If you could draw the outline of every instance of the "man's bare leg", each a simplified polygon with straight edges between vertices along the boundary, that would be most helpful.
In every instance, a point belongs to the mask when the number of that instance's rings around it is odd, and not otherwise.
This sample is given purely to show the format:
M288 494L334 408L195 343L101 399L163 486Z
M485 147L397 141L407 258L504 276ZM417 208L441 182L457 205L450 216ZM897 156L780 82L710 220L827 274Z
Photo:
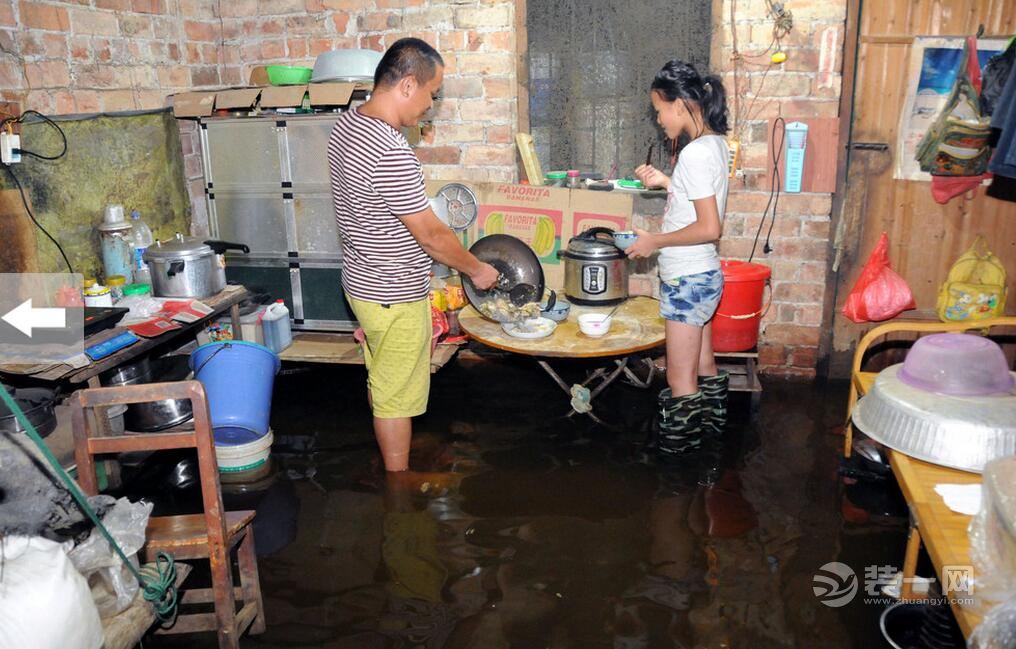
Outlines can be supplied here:
M399 471L406 471L408 466L412 429L411 418L407 417L399 418L386 418L374 417L374 425L375 435L381 450L386 471L392 472Z

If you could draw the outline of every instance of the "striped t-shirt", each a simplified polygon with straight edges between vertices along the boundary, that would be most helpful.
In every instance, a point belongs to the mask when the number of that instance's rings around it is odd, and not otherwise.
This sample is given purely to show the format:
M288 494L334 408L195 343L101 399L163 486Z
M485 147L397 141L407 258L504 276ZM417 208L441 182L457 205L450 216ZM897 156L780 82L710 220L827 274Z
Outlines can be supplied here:
M330 135L327 151L333 197L343 257L342 284L347 294L359 300L385 304L417 301L426 298L429 293L431 260L399 217L424 211L429 205L425 190L421 164L400 132L381 120L366 116L354 109L345 112L338 119Z

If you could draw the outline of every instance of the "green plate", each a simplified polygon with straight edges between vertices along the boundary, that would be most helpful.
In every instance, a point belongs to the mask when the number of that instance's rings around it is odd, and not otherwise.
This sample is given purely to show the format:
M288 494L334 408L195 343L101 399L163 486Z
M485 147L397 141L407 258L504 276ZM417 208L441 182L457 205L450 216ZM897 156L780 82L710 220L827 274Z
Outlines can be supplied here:
M618 179L616 182L618 187L627 188L638 189L643 188L643 183L639 180L634 180Z

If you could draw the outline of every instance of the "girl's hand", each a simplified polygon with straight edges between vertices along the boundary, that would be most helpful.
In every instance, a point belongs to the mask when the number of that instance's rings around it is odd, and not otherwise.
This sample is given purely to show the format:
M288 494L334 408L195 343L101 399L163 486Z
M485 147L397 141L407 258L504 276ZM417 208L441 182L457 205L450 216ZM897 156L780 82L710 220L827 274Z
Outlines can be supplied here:
M650 165L641 165L634 170L634 174L642 183L647 188L658 188L656 187L668 188L670 180L665 174L654 167Z
M625 250L625 252L629 258L646 258L652 256L659 248L657 244L655 235L644 230L637 228L633 230L637 237L634 243Z

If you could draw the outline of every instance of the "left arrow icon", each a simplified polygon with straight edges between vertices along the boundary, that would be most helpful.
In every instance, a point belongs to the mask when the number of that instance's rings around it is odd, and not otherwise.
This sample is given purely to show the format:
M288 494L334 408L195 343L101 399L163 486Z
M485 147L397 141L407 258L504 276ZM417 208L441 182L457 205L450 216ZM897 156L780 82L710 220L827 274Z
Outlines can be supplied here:
M32 308L32 298L30 298L5 314L0 318L26 335L32 337L33 329L58 329L66 327L66 308Z

